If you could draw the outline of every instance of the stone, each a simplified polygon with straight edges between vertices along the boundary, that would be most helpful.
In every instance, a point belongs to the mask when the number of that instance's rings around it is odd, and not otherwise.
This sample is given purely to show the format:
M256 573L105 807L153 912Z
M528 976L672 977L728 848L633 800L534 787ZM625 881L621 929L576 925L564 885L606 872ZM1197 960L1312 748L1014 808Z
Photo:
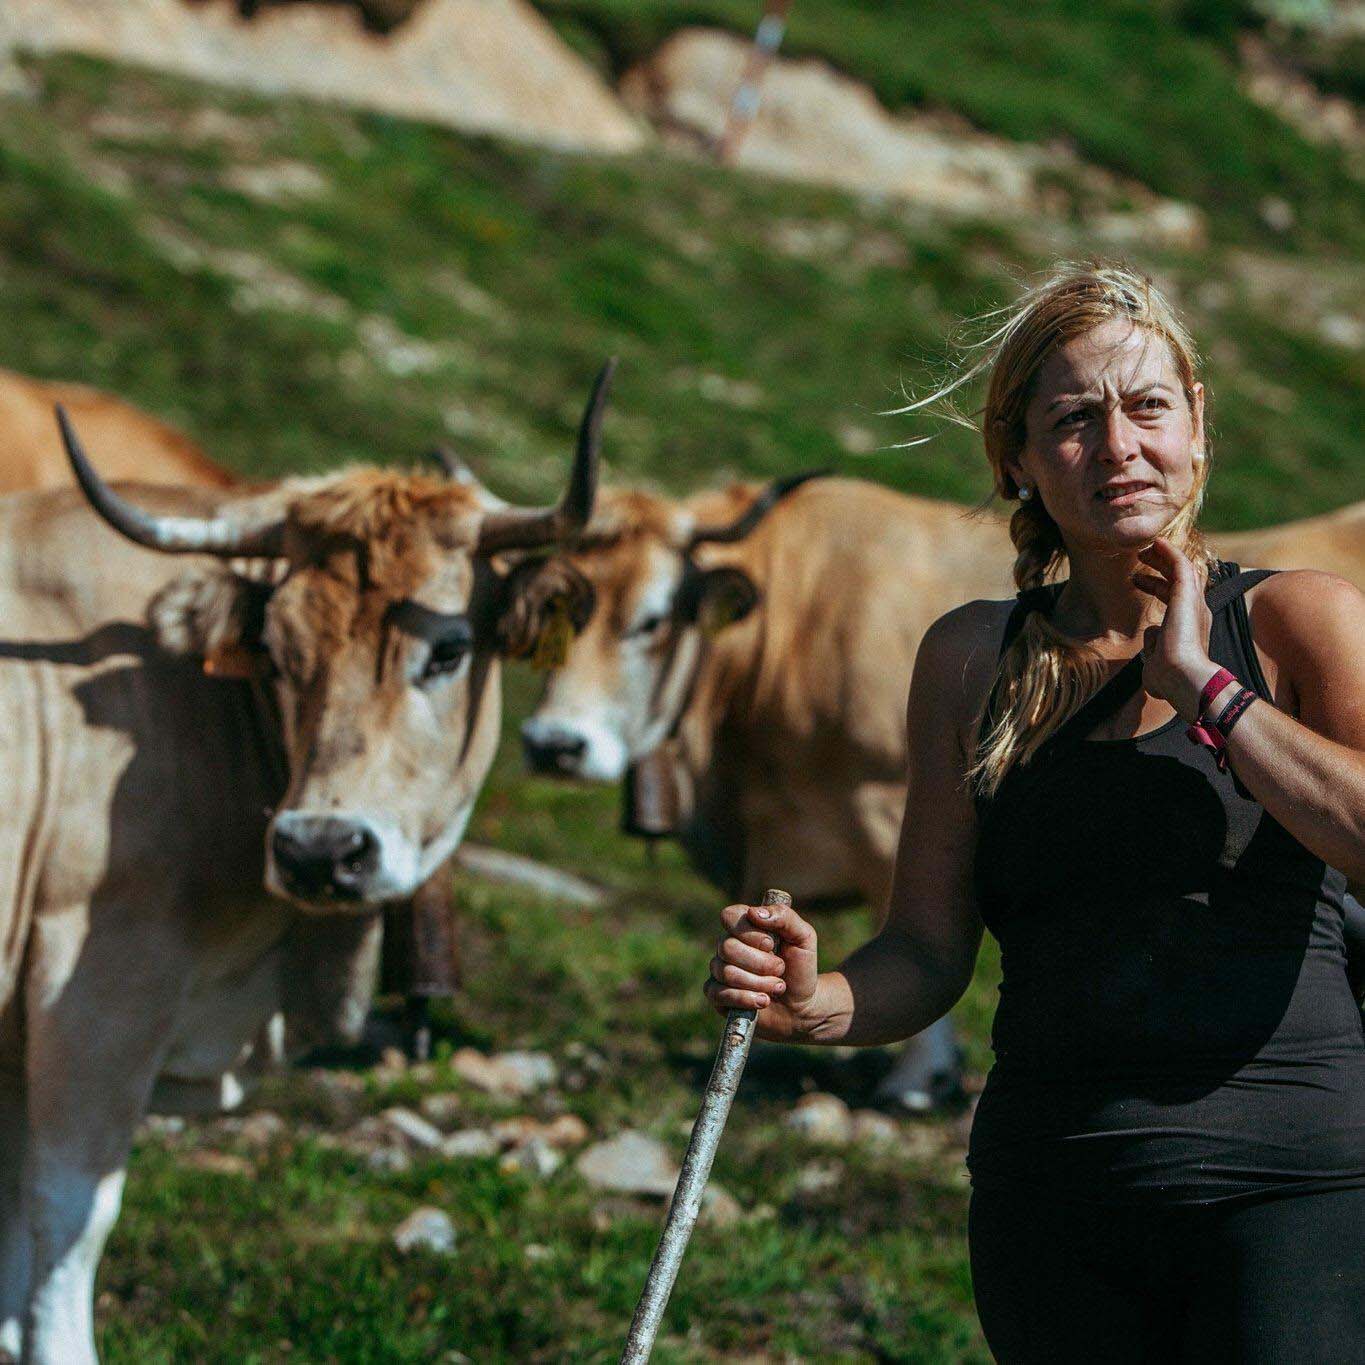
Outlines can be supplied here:
M458 1121L463 1111L463 1101L461 1096L454 1092L445 1091L424 1095L419 1102L419 1108L423 1116L432 1123L442 1126L448 1126Z
M854 1142L873 1146L895 1144L902 1134L899 1125L889 1116L874 1110L859 1110L852 1115L851 1126L851 1135Z
M185 1164L197 1170L215 1174L249 1178L255 1176L256 1172L251 1162L241 1156L210 1150L201 1149L187 1153L184 1158Z
M845 1176L845 1168L842 1162L812 1162L804 1166L798 1171L794 1183L795 1192L802 1194L819 1194L837 1188Z
M381 1120L390 1130L411 1146L423 1150L436 1150L442 1147L444 1136L439 1129L411 1110L401 1107L392 1107L382 1112Z
M521 1172L543 1180L554 1174L563 1161L563 1156L537 1137L507 1152L500 1161L500 1169L506 1173Z
M558 1078L558 1070L552 1058L542 1052L514 1051L487 1056L471 1048L461 1048L451 1058L451 1067L458 1076L480 1089L490 1093L513 1097L525 1097L554 1084Z
M237 1135L242 1142L251 1147L260 1148L268 1147L288 1132L289 1126L279 1115L267 1108L247 1115L239 1120L237 1126Z
M785 1124L811 1143L829 1146L845 1146L853 1139L853 1122L848 1106L836 1096L821 1092L816 1092L802 1097L786 1117Z
M410 1213L393 1231L392 1240L396 1248L405 1255L419 1249L446 1256L453 1254L456 1248L456 1232L452 1221L443 1210L424 1205Z
M558 1116L542 1127L540 1135L551 1146L561 1150L578 1146L587 1141L591 1134L588 1126L584 1120L577 1115L570 1113L566 1113Z
M453 1133L443 1140L440 1148L442 1155L452 1159L493 1157L497 1155L501 1149L499 1142L491 1133L483 1129L468 1129Z
M576 1160L576 1169L587 1182L597 1188L627 1194L642 1194L665 1199L670 1198L680 1170L663 1145L641 1133L631 1130L626 1130L610 1139L589 1147Z
M521 1115L494 1123L490 1130L493 1136L503 1148L511 1148L520 1147L541 1133L541 1125L534 1117Z
M710 1182L703 1192L699 1218L699 1222L709 1227L718 1228L732 1227L744 1220L744 1211L738 1200L720 1185Z

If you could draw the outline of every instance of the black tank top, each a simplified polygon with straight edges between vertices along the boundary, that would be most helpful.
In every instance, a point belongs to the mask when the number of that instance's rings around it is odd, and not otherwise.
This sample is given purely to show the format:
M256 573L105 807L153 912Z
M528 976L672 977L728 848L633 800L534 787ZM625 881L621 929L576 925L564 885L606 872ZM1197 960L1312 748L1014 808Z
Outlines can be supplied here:
M996 1059L976 1112L968 1160L974 1185L1028 1185L1084 1201L1200 1203L1270 1192L1365 1185L1365 1036L1346 976L1342 929L1345 878L1303 847L1186 735L1179 717L1133 740L1099 741L1084 738L1141 678L1131 665L1084 707L1080 728L1068 726L1028 764L1010 772L992 800L980 802L975 873L982 919L1001 945L1003 975L992 1040ZM1209 654L1268 702L1272 700L1254 650L1243 593L1258 577L1220 564L1211 577L1210 599L1224 598L1213 619ZM1050 611L1060 587L1021 596L1006 639L1034 606Z

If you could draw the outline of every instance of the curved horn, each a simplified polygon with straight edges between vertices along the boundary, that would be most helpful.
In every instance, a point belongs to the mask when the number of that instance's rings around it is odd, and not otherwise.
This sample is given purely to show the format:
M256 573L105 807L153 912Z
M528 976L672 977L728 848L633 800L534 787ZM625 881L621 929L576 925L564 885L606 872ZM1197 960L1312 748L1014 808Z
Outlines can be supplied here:
M684 547L685 554L701 543L732 543L746 538L778 502L803 484L816 478L825 477L831 472L827 469L802 472L775 480L768 484L744 513L731 523L721 526L699 527L693 531Z
M591 517L597 491L601 429L607 394L617 366L616 356L608 360L599 373L580 425L574 462L567 490L557 506L547 509L509 509L488 514L482 524L476 553L486 555L505 550L534 548L566 539L586 526Z
M87 457L64 407L57 403L55 410L64 445L75 477L91 506L111 527L139 545L166 553L200 553L226 557L278 557L282 552L283 522L276 511L267 517L258 513L254 518L225 515L203 518L152 514L125 500L104 483Z
M510 504L489 490L470 465L458 456L449 446L439 445L429 450L425 457L428 462L440 468L451 482L468 488L477 496L480 507L487 512L501 512L509 510Z

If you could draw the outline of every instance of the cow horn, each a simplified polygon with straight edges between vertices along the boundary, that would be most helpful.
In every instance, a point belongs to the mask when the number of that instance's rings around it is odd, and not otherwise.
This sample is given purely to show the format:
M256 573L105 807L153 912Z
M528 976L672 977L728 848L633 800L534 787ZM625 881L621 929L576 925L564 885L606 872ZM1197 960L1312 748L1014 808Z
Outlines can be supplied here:
M689 552L701 543L734 543L747 537L779 501L804 483L829 474L828 469L801 472L770 482L743 514L727 525L695 528L684 547L684 552Z
M476 495L480 507L486 512L500 512L509 510L511 505L488 489L470 465L462 459L448 446L443 445L431 448L426 457L428 462L440 468L451 482L467 488Z
M87 457L64 407L57 403L55 411L63 442L77 482L95 511L114 529L141 546L167 553L197 553L236 558L278 557L282 553L283 521L275 509L268 516L258 510L254 516L223 514L208 518L152 514L127 501L105 484Z
M568 487L559 505L548 509L508 509L488 513L482 524L476 553L487 555L506 550L535 548L568 538L585 527L591 518L598 484L601 425L608 391L618 363L614 356L606 362L597 377L580 425L575 457Z

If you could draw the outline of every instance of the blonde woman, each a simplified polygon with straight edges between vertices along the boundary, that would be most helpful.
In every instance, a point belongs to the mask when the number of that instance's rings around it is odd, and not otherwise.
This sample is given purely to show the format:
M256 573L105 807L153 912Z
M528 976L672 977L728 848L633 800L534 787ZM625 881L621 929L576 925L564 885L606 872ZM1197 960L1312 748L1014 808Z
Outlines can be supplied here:
M705 992L717 1009L758 1008L760 1037L790 1042L875 1046L913 1035L949 1009L969 984L984 925L1001 941L1003 976L993 1038L996 1059L976 1114L969 1156L973 1187L969 1232L977 1307L989 1345L1001 1362L1365 1360L1365 1038L1345 972L1341 922L1347 877L1365 879L1365 597L1343 581L1318 573L1243 574L1210 558L1195 526L1209 468L1195 350L1171 307L1149 281L1120 266L1067 267L1027 295L990 340L983 438L1000 496L1012 501L1018 601L972 603L940 619L921 645L909 696L910 785L890 917L883 931L833 971L818 971L816 933L797 911L731 905Z

